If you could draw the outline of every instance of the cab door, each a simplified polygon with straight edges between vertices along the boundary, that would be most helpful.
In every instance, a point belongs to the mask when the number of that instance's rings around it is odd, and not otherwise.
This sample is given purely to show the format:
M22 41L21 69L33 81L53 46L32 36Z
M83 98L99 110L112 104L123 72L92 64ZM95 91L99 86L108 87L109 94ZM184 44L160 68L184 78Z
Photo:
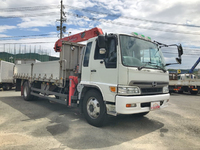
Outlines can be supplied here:
M93 46L94 50L92 54L91 52L91 57L90 57L92 61L90 61L90 76L91 80L90 80L92 84L96 85L102 90L109 95L110 93L110 87L113 86L117 87L118 72L117 69L117 51L116 40L113 38L108 38L107 43L106 53L104 54L100 54L100 50L98 46L98 42L97 40L95 41ZM108 97L107 99L109 99ZM113 100L113 97L112 98Z
M89 84L90 80L90 74L91 76L90 72L91 68L90 70L90 55L92 47L92 42L88 42L86 47L83 53L84 54L82 62L81 75L81 79L84 84Z

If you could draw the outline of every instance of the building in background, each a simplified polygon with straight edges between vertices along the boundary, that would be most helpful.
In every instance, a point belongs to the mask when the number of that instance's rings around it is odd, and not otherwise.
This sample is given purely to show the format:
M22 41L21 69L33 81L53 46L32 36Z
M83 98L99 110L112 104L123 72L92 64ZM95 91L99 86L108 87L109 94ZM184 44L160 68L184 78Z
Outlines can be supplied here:
M57 57L50 56L46 54L30 53L19 54L15 54L4 52L0 52L0 60L2 60L15 63L15 60L28 60L32 59L33 60L37 60L42 62L47 61L59 60L59 58Z

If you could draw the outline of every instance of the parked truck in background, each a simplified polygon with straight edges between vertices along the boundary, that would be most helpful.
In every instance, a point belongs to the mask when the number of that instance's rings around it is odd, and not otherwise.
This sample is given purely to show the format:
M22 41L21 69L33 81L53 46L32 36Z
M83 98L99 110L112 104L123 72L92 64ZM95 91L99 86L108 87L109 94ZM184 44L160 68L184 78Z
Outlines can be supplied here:
M195 75L194 76L193 72L195 68L199 63L200 61L200 56L197 60L188 72L189 73L184 74L176 73L170 73L169 76L169 88L170 92L177 92L179 93L188 92L193 95L195 95L199 93L200 89L200 76L199 74Z
M193 95L199 94L198 93L200 90L200 80L199 76L195 76L194 74L182 74L170 73L169 76L169 91L172 92L176 92L182 94L184 92L188 92Z
M12 89L12 88L14 85L13 74L14 64L6 61L0 60L0 88L3 88L3 90L8 90Z
M41 97L49 99L51 101L64 104L70 107L75 106L79 106L88 122L89 123L95 126L102 126L108 115L129 114L137 114L144 115L153 110L166 107L168 104L170 95L168 90L169 78L169 74L165 67L165 62L160 48L164 45L157 42L153 42L150 38L136 33L130 35L126 34L104 34L98 27L90 30L58 40L55 45L55 51L60 52L60 61L55 61L17 65L15 66L14 75L16 82L16 90L20 90L25 100L29 101L37 97ZM178 61L181 62L182 49L181 45L176 45L178 48L179 56ZM86 46L75 42L87 40Z

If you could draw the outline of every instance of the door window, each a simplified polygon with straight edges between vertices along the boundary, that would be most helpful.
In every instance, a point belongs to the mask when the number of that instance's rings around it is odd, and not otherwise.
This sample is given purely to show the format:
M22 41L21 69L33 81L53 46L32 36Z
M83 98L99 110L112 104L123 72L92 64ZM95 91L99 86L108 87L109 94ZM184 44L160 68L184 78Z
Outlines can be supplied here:
M83 65L84 67L88 67L89 63L89 58L92 44L92 42L91 42L87 44L84 57Z

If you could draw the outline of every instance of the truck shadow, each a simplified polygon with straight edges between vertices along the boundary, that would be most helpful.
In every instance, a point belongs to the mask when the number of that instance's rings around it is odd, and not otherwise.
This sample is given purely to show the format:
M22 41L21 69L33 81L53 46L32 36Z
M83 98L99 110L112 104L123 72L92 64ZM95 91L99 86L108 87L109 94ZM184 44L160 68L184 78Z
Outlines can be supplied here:
M1 97L0 100L8 105L26 115L30 119L24 120L18 120L24 122L38 119L47 118L50 120L46 127L46 132L48 131L52 136L62 144L63 150L66 146L73 149L89 149L104 148L112 146L119 145L123 143L140 137L160 129L165 125L158 121L148 118L148 114L146 117L139 117L136 115L122 115L115 117L110 117L106 126L100 128L94 127L88 124L85 120L83 116L80 112L78 108L68 108L64 105L48 103L50 102L48 100L40 99L29 102L25 101L20 97ZM31 131L31 135L39 137L47 136L47 134L41 136L41 132L35 131Z

